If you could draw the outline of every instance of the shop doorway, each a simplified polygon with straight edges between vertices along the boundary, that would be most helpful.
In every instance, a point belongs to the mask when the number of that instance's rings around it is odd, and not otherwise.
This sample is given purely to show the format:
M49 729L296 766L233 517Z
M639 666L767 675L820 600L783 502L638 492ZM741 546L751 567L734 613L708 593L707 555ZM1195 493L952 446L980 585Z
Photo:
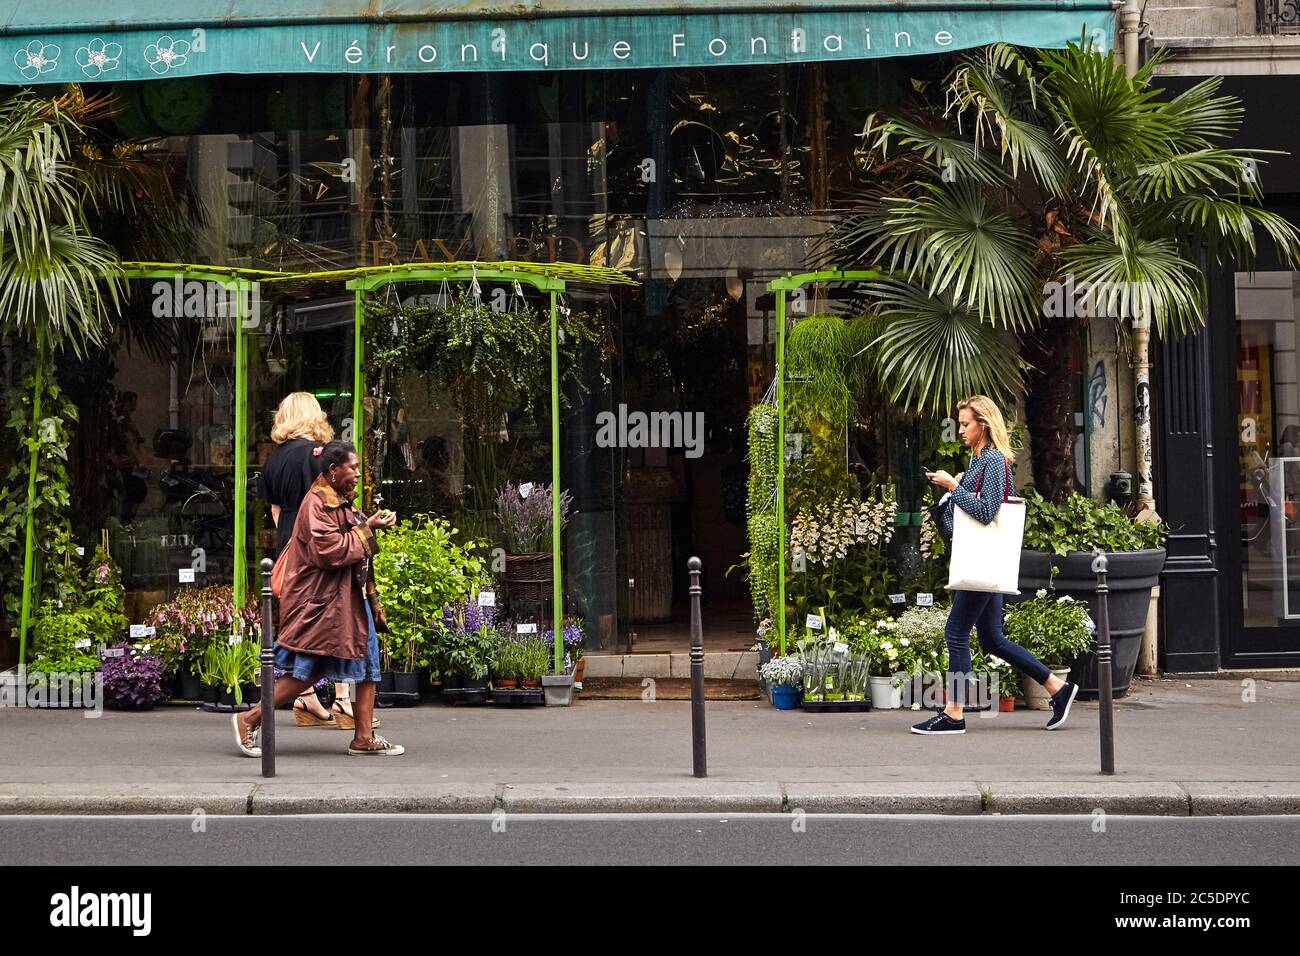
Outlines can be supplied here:
M745 532L746 465L745 419L753 396L750 382L771 380L770 358L765 361L762 341L750 346L746 302L720 277L684 278L672 283L652 283L646 291L643 311L624 309L613 407L601 421L613 430L597 434L597 442L615 440L618 450L620 537L618 572L620 591L620 651L627 653L685 652L690 644L689 557L700 556L705 643L708 651L747 650L755 640L752 602L740 562L748 547Z

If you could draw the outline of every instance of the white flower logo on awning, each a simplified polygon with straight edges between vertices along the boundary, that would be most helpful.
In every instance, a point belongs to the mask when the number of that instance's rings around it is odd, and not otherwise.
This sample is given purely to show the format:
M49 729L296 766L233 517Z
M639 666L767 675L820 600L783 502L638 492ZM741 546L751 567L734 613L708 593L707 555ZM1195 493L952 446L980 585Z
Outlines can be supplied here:
M15 64L24 78L32 80L55 69L61 50L59 46L47 44L35 39L25 48L18 50L14 57Z
M115 42L107 42L100 38L93 38L86 47L79 48L76 55L76 61L88 78L94 79L117 68L122 54L122 46Z
M174 68L179 68L186 63L191 46L189 42L184 40L175 40L170 36L164 36L159 38L156 44L151 44L144 50L144 56L154 73L161 75L165 74Z

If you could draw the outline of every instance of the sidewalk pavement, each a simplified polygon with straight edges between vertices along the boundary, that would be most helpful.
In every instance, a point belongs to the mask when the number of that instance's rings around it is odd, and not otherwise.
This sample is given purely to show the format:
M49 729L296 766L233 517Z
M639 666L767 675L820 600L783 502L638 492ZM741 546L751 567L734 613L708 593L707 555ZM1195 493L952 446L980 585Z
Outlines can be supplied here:
M146 713L105 712L94 720L73 711L0 709L0 814L192 813L196 808L212 814L581 812L1021 813L1093 813L1188 815L1300 814L1300 683L1254 681L1255 701L1247 702L1241 681L1164 679L1138 682L1126 699L1116 702L1116 776L1099 775L1098 704L1076 702L1067 728L1044 732L1047 713L1023 710L986 719L971 713L965 736L926 738L907 732L924 714L906 710L834 715L776 711L764 702L709 702L707 713L709 777L692 778L689 702L581 701L569 708L422 707L383 710L381 733L408 749L402 757L362 759L346 756L347 731L298 728L286 711L277 716L277 777L263 780L259 761L237 755L228 716L171 706Z

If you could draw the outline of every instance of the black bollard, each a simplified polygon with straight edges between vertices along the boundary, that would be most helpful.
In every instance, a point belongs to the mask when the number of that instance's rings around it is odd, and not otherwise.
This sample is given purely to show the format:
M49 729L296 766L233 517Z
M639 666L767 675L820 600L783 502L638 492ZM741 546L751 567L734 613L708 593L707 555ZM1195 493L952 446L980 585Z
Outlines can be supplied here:
M1112 676L1112 649L1109 626L1107 573L1108 561L1101 548L1095 548L1092 568L1098 579L1096 588L1098 613L1096 647L1097 678L1099 695L1099 716L1102 774L1111 775L1115 774L1114 749L1114 720Z
M701 559L692 556L688 561L690 578L691 624L691 642L690 661L691 679L693 758L694 777L707 777L705 725L704 664L700 602L702 590L700 583Z
M261 647L260 655L261 669L261 707L260 746L262 753L262 776L269 778L275 776L275 696L273 663L274 659L273 645L274 639L274 598L271 585L273 562L269 559L263 559L261 563L262 580Z

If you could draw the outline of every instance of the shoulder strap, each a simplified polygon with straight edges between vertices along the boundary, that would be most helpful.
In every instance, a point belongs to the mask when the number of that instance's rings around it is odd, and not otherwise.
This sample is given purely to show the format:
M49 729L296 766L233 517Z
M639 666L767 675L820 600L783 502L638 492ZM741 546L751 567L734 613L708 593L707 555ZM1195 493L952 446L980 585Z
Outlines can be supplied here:
M1006 467L1006 482L1004 488L1004 503L1009 501L1012 478L1010 462L1005 456L1001 456ZM982 468L976 479L975 494L978 495L982 484L982 480L984 472L984 468Z

